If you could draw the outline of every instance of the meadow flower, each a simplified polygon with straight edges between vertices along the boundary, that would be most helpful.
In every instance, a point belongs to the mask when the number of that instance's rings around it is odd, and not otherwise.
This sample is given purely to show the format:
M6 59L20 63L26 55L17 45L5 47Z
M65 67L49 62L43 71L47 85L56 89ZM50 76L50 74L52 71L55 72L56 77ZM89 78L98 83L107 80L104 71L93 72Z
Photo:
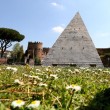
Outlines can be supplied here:
M5 68L8 70L12 70L13 72L17 72L17 68L12 67L14 68L10 67Z
M79 69L75 69L74 72L76 73L80 73L80 70Z
M19 108L23 106L25 103L23 100L16 100L12 102L11 105L13 108L19 107Z
M24 83L18 79L15 79L14 82L15 84L24 85Z
M81 89L81 87L79 86L74 85L73 88L75 91L80 91Z
M85 71L86 72L90 72L91 71L88 67Z
M12 67L8 67L5 69L10 70L11 70Z
M38 100L34 101L32 101L28 106L28 108L36 108L40 105L40 101Z
M12 68L13 72L17 72L17 68Z
M43 74L36 72L38 73L34 73L37 75L43 75Z
M28 75L24 73L22 74L26 77L28 77Z
M49 69L47 68L44 70L49 71Z
M48 68L51 68L51 66L48 66Z
M42 81L42 78L38 77L39 76L34 76L28 75L28 77L37 79L41 81Z
M81 87L76 85L69 85L71 86L67 86L66 89L71 89L76 91L80 91L81 89Z
M44 86L47 87L47 84L40 82L42 83L37 84L40 86Z
M34 78L39 80L42 81L42 78L39 77L34 75L35 76L31 75L28 75L23 73L23 74L25 77Z
M31 74L34 74L34 71L30 71Z
M36 69L37 73L38 72L42 71L40 69Z
M68 89L72 89L73 87L71 84L70 86L66 86L67 91Z
M106 79L103 81L108 82L110 81Z
M101 72L103 70L101 69L97 69Z
M82 70L87 69L83 67L82 67L78 67Z
M57 72L61 72L61 69L59 68L55 71Z
M56 79L58 79L57 75L53 74L50 74L50 77L52 77Z
M68 72L72 73L72 70L70 69L68 69Z
M103 71L103 73L110 73L108 70L104 70L106 71Z
M33 78L38 79L36 80L42 81L42 78L41 78L37 76L33 76Z
M34 80L33 84L37 84L37 81Z

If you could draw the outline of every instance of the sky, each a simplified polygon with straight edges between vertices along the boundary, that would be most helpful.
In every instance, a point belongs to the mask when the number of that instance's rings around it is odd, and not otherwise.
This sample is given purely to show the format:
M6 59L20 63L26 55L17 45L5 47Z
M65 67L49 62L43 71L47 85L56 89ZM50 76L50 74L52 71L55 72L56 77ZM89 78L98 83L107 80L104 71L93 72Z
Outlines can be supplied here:
M28 45L28 42L41 42L43 43L43 47L51 47L55 42L60 35L61 33L75 15L78 11L79 12L84 22L91 37L96 48L109 48L110 46L110 0L0 0L0 28L2 27L14 29L16 30L25 36L24 40L20 42L20 45L23 45L24 50L26 50ZM12 47L8 49L12 50L12 48L16 42L12 43Z

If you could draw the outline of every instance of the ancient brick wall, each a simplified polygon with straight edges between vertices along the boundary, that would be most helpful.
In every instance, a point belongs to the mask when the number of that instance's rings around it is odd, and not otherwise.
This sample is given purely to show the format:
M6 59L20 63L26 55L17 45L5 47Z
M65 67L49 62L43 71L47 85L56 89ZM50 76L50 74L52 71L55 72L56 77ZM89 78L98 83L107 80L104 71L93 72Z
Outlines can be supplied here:
M27 54L28 54L30 58L36 58L36 57L40 59L42 59L42 42L28 42Z

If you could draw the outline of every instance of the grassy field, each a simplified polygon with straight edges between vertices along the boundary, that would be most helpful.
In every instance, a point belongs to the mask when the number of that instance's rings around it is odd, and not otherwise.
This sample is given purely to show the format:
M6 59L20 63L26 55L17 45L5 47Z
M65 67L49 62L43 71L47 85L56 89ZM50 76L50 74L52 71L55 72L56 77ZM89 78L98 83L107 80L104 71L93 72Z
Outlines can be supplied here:
M110 110L110 69L108 68L98 69L100 68L83 68L63 67L32 67L28 65L24 66L0 66L0 110Z

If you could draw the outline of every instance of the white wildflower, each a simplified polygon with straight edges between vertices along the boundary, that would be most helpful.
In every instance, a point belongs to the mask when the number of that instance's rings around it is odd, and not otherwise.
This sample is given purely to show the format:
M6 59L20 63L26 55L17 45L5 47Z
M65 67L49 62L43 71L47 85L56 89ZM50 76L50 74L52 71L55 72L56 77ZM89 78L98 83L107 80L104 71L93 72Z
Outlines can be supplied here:
M48 67L47 69L46 67L46 71L49 71Z
M78 67L82 70L85 70L85 68L83 67Z
M110 81L106 79L103 81L108 82Z
M61 72L61 69L59 68L55 71L57 72Z
M37 84L37 81L34 80L33 84Z
M73 86L71 84L70 86L66 86L67 91L69 89L73 89Z
M51 68L51 66L48 66L48 68Z
M17 68L12 67L14 68L10 67L5 68L8 70L12 70L13 72L17 72Z
M41 78L37 76L28 75L23 73L23 75L30 78L34 78L39 80L42 81L42 78Z
M24 73L22 74L26 77L28 77L28 75Z
M36 69L37 72L41 72L41 70L40 69Z
M22 107L25 103L24 101L20 100L16 100L12 102L11 105L13 108L20 107L18 108Z
M34 73L37 75L42 75L44 74L38 73Z
M34 74L34 71L30 71L31 74Z
M37 79L41 81L42 81L42 78L40 78L37 76L33 76L29 75L28 77Z
M69 85L71 86L67 86L66 89L72 89L76 91L80 91L81 89L81 87L76 85Z
M11 70L12 67L8 67L5 69L10 70Z
M72 70L70 69L68 69L68 72L72 73Z
M43 86L47 87L47 84L41 82L40 84L39 82L39 86Z
M101 72L103 70L101 69L97 69Z
M15 84L24 85L24 83L18 79L15 79L14 82Z
M13 72L17 72L17 68L12 68Z
M103 82L102 78L100 81L101 82Z
M88 67L85 71L86 72L90 72L91 71Z
M79 69L75 69L74 72L76 73L80 73L80 70Z
M38 100L32 102L30 102L32 103L28 105L28 108L36 108L40 105L40 101Z
M50 74L50 77L52 77L56 79L58 79L57 75L53 74Z
M73 88L75 91L80 91L81 89L81 87L79 86L74 85Z

